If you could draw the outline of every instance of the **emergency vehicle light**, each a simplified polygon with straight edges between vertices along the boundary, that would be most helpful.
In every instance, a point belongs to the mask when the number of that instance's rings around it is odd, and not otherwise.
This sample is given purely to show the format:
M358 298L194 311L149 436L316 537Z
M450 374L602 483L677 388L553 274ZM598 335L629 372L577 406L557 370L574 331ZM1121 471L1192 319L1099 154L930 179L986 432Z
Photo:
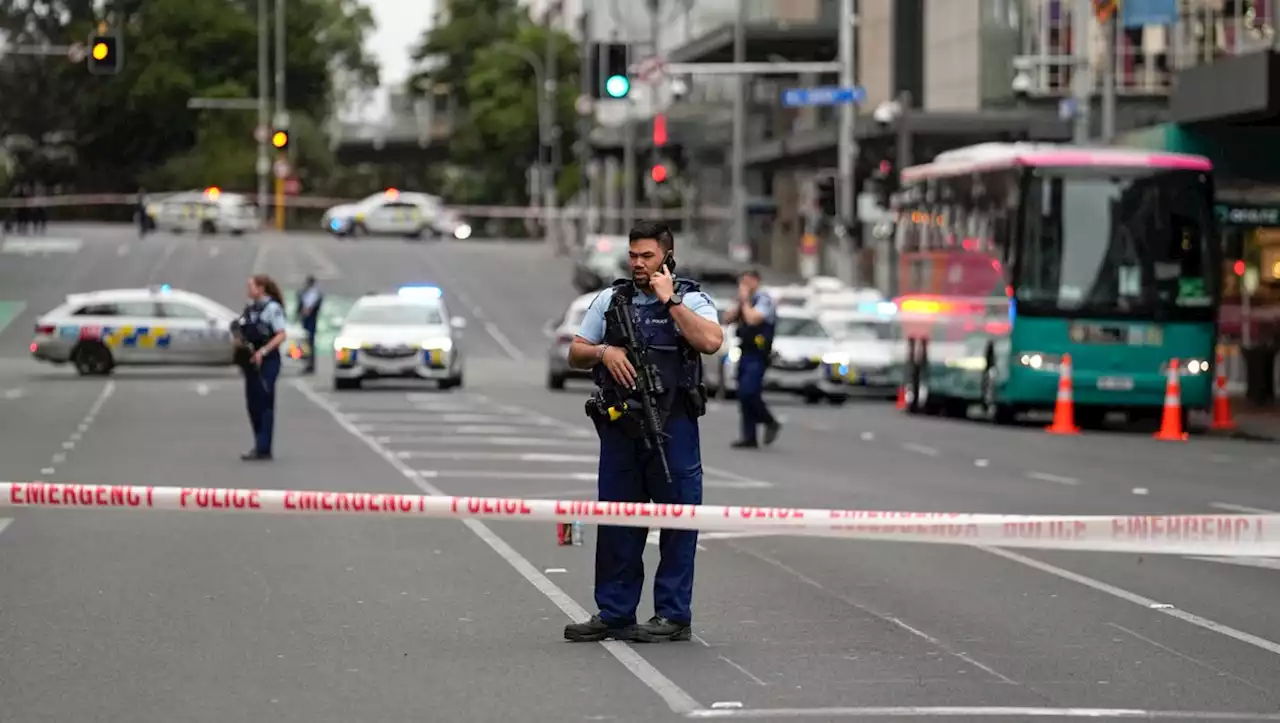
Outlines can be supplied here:
M874 314L886 316L892 315L896 313L898 308L896 303L888 301L862 302L858 304L858 312L865 314Z
M423 286L406 286L399 288L397 294L402 298L431 299L437 299L441 298L442 293L440 288L436 286L425 285Z

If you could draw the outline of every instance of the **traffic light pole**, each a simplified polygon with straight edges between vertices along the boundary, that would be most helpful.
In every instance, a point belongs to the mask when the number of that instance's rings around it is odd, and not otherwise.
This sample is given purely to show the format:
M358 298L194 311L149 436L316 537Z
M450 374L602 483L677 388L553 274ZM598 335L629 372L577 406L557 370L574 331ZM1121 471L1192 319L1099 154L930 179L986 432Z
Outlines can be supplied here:
M861 271L860 254L855 250L854 231L859 228L856 221L855 168L859 150L856 135L856 123L857 107L852 103L845 103L840 110L840 126L838 142L838 172L837 221L835 229L840 249L838 271L841 279L855 288L861 284ZM854 0L841 0L839 37L840 73L840 85L845 88L853 88L856 84L856 15L854 11Z
M275 75L276 97L276 114L273 125L276 131L287 131L288 127L285 93L286 58L285 49L286 28L285 23L285 0L275 0ZM275 223L277 231L285 231L285 180L279 172L274 172L275 180ZM288 163L287 147L280 149L277 157L278 162Z
M623 187L624 191L623 210L623 227L620 233L627 234L635 222L635 212L638 181L636 157L636 125L634 115L635 107L633 95L628 93L626 101L626 118L622 126L624 134L624 152ZM632 44L627 43L627 62L628 68L632 63Z
M257 194L259 211L264 222L269 211L268 199L268 174L271 169L268 155L269 89L268 67L269 63L269 49L267 0L257 0L258 30L258 149L256 165L258 180Z

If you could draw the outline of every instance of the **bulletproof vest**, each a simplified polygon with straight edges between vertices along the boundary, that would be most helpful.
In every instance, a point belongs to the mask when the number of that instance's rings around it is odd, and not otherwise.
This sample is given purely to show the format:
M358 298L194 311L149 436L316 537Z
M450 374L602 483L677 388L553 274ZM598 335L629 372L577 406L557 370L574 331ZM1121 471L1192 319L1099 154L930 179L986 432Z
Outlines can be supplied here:
M664 388L670 393L676 390L693 391L702 381L702 356L680 335L668 309L661 302L641 305L632 304L633 322L637 333L647 346L647 360L657 368ZM636 292L633 281L622 279L614 282L609 308L614 308L633 299ZM604 365L596 365L592 371L593 381L603 391L615 390L617 385ZM624 347L623 332L613 321L607 321L604 338L607 345ZM701 286L692 281L676 278L675 292L684 295L699 291Z
M758 355L766 357L770 355L775 332L775 323L766 317L760 324L748 325L740 321L736 328L736 335L740 342L741 355ZM752 306L756 305L762 296L762 292L756 292L752 297Z
M274 335L263 317L263 313L269 301L265 300L251 303L247 306L238 321L240 332L246 343L254 349L258 349L266 345Z

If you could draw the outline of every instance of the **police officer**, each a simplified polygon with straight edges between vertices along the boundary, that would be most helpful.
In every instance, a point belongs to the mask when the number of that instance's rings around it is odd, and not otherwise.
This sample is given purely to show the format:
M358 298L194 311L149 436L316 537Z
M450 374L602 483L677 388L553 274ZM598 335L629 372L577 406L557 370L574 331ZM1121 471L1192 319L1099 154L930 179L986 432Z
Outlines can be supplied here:
M714 303L691 281L674 277L674 239L665 224L642 222L629 233L632 279L618 281L595 297L569 350L570 365L591 371L599 390L588 404L600 441L598 488L600 501L701 504L703 496L698 419L706 410L706 391L701 382L702 355L716 352L724 342ZM655 617L637 626L636 613L644 584L643 557L648 531L641 528L600 526L596 548L595 599L599 612L588 621L565 626L565 638L576 643L611 639L647 642L689 640L697 532L663 529L660 538L660 561L654 580ZM665 394L658 405L665 435L662 447L672 478L668 485L656 447L647 450L633 413L640 405L633 399L637 373L621 344L619 323L606 320L606 312L630 301L635 331L648 345L647 362L657 370ZM601 407L619 408L626 399L630 410L614 421Z
M287 321L278 285L266 274L257 274L249 279L247 288L250 301L241 316L233 324L233 331L241 346L239 359L244 372L247 408L255 439L255 448L241 457L245 461L268 460L272 458L272 444L276 382L281 368L281 357L279 349L286 339Z
M737 392L740 404L741 426L741 437L731 444L732 448L758 448L757 431L760 424L765 426L764 442L767 446L775 441L782 426L770 412L763 398L764 375L770 360L777 316L775 303L771 296L760 291L760 277L758 271L750 270L741 276L738 292L738 305L726 313L726 323L736 323L740 354L737 366Z
M298 297L296 317L307 333L308 353L304 373L314 373L317 353L316 344L316 337L320 310L324 297L314 276L308 275L305 281L305 285Z

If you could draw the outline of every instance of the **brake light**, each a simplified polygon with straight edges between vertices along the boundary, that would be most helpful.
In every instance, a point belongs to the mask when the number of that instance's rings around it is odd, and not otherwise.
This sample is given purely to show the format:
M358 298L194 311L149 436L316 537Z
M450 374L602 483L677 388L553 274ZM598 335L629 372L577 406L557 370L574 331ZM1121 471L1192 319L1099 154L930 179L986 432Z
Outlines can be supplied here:
M35 334L40 335L52 335L55 331L55 326L51 325L37 324L35 327Z

